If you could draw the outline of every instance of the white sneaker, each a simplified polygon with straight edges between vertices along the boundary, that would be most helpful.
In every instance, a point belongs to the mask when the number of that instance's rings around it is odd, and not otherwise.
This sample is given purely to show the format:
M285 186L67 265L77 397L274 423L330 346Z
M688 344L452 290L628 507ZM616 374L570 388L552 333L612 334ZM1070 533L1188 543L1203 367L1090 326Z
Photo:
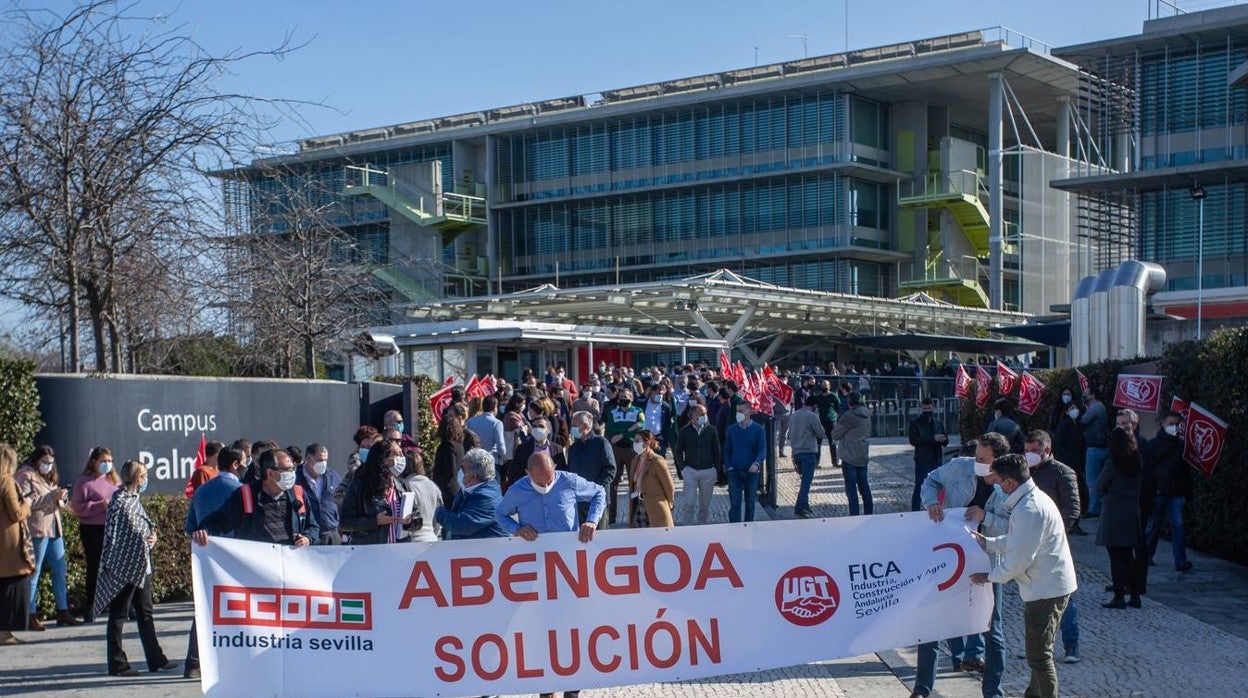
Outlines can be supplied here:
M1080 660L1077 647L1070 648L1067 648L1062 662L1069 664L1078 663Z

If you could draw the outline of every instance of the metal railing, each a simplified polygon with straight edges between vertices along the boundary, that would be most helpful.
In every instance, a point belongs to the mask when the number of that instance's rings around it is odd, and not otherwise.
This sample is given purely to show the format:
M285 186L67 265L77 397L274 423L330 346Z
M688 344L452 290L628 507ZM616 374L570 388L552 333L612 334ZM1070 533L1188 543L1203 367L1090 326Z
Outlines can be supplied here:
M988 190L984 185L981 175L977 172L966 170L953 172L929 172L921 179L916 178L908 182L906 186L897 186L899 202L906 199L917 199L951 195L988 195Z
M484 223L487 209L485 198L466 194L443 192L438 199L439 206L433 210L426 207L426 199L435 199L431 192L426 192L412 185L394 178L386 171L364 166L346 166L345 180L346 186L377 187L388 188L405 201L416 204L416 210L425 215L446 217L452 219Z

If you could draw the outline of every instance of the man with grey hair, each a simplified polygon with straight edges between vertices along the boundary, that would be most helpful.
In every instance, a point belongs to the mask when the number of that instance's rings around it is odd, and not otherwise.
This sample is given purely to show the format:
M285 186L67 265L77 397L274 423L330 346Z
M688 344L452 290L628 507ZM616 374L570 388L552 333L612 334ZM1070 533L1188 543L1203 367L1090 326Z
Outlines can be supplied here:
M608 497L615 496L615 492L610 488L616 473L617 465L612 446L606 438L594 432L594 415L587 411L578 411L571 416L570 425L571 436L573 440L566 452L567 467L569 471L591 482L601 486ZM583 523L588 520L589 506L588 502L578 502L578 515ZM603 517L596 521L598 528L603 528L606 523Z
M434 514L435 519L441 527L442 536L446 540L507 537L507 533L496 522L497 507L502 497L500 487L496 479L494 457L481 448L472 448L463 456L457 476L459 490L450 507L439 507Z
M414 438L408 433L406 424L402 413L398 410L388 410L383 417L383 433L387 430L394 429L399 433L400 448L404 450L413 449L417 449L418 445Z

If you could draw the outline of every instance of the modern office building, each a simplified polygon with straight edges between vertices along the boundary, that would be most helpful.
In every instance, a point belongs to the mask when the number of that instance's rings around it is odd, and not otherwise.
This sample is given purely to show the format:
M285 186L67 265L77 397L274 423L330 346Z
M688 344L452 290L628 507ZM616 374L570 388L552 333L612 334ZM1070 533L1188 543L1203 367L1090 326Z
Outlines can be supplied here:
M1109 171L1089 171L1052 182L1055 188L1078 195L1077 210L1114 211L1096 223L1106 237L1119 241L1128 256L1161 264L1168 272L1166 290L1153 299L1157 310L1194 320L1200 314L1204 333L1216 325L1248 319L1248 94L1244 85L1248 69L1248 6L1240 5L1146 21L1141 34L1053 50L1053 54L1080 67L1097 78L1079 106L1088 129L1077 139L1080 149L1092 150L1091 160ZM1173 339L1195 335L1188 329L1166 335ZM1079 275L1096 274L1098 267L1087 267Z

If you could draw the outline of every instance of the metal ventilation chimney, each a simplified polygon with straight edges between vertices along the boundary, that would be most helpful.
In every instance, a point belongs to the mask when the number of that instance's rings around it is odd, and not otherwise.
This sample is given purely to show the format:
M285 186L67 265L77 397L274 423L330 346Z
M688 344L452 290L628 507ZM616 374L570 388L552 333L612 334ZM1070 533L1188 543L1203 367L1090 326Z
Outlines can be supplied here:
M1090 296L1088 318L1089 348L1088 362L1098 362L1109 358L1110 338L1111 329L1109 313L1109 292L1112 287L1116 271L1115 269L1105 269L1096 278L1093 290Z
M1089 320L1090 300L1096 281L1096 277L1092 276L1083 277L1078 283L1071 304L1071 323L1069 353L1071 365L1078 366L1089 363L1090 348L1089 343Z
M1147 296L1162 289L1166 282L1167 274L1164 268L1155 263L1130 260L1119 266L1115 273L1113 285L1109 292L1109 320L1111 345L1108 358L1128 359L1143 355L1146 341L1145 331Z

